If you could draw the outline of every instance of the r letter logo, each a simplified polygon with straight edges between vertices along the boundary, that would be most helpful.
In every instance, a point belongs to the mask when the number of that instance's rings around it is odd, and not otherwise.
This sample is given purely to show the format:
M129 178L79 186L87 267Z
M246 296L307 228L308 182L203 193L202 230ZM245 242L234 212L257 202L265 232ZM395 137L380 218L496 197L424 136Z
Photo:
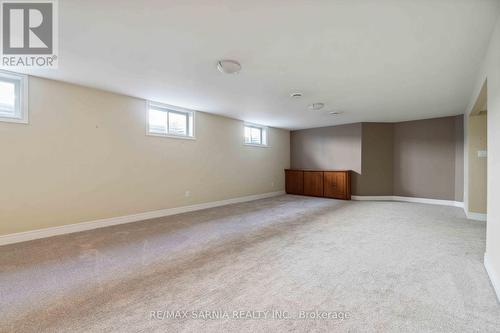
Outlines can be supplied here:
M33 0L28 2L26 1L2 0L1 3L2 31L1 35L2 39L2 67L46 67L53 68L57 67L57 4L56 0L37 1Z

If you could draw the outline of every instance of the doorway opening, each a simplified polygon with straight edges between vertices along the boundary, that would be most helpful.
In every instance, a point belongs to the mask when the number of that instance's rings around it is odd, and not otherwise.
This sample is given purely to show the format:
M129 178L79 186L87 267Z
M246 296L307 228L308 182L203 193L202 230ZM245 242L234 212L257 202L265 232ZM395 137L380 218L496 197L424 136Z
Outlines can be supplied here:
M468 123L468 205L467 210L469 215L475 219L486 220L487 212L487 117L488 113L487 98L487 81L485 81L482 87L473 109L469 116Z

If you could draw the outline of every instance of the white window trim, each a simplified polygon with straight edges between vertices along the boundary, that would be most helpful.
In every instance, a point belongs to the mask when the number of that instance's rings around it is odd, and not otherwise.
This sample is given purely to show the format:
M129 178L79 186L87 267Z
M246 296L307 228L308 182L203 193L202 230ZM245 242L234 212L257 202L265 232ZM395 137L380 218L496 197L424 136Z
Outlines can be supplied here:
M176 106L160 103L158 102L146 101L146 115L145 119L146 125L146 135L148 136L169 138L187 140L196 140L196 111ZM167 134L158 133L150 132L149 121L149 110L151 106L155 106L167 109L168 110L192 114L193 121L192 136L188 136L165 133Z
M252 123L245 122L242 127L243 131L243 145L246 146L264 148L269 148L271 147L270 142L270 132L269 127ZM245 127L250 127L259 128L263 131L266 131L266 135L267 143L265 144L260 144L246 143L245 140L245 134L244 136Z
M0 76L9 79L19 81L20 83L19 109L21 114L21 118L5 117L0 117L0 122L6 122L24 124L29 124L29 118L28 97L29 99L28 90L28 75L15 73L2 70L0 70Z

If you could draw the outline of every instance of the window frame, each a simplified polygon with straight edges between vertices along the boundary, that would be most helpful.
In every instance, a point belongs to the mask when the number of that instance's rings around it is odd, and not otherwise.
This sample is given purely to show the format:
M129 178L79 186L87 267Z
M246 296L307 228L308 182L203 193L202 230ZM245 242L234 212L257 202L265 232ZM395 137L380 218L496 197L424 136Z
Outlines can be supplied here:
M254 147L269 148L270 146L270 142L269 127L252 123L244 123L243 126L243 145L248 146ZM263 133L264 131L266 134L266 142L265 144L261 143L259 144L251 143L247 143L245 139L245 128L256 128L260 130L260 135L261 139L260 140L262 143Z
M152 101L146 101L146 136L152 136L170 138L189 140L196 140L196 134L195 130L196 126L196 111L184 108ZM168 114L167 117L167 122L166 133L162 133L152 132L150 126L149 117L149 113L152 108L157 108L165 110L165 112L186 115L186 129L189 133L189 122L190 116L192 119L192 130L191 128L192 135L181 135L177 134L169 133L169 129Z
M28 75L15 73L7 71L0 70L0 81L12 83L16 86L18 85L19 92L19 96L16 96L15 108L16 114L15 116L10 116L5 113L0 113L0 122L16 123L23 124L29 124L28 91ZM17 86L15 89L17 93Z

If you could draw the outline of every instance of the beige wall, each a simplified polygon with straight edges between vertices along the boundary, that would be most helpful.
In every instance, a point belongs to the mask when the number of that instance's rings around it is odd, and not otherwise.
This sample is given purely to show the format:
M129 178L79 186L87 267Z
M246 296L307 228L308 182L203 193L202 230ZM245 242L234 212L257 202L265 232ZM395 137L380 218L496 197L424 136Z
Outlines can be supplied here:
M30 124L24 125L0 122L0 150L1 154L0 173L0 235L125 215L269 192L284 190L284 169L290 166L290 138L287 130L270 129L270 148L249 147L242 144L242 122L201 112L196 115L196 141L145 136L145 104L143 100L30 76L29 86ZM191 197L184 197L187 190L191 192Z
M487 158L482 157L478 157L478 151L487 150L487 113L483 113L480 115L472 115L469 117L468 128L469 137L468 144L468 149L469 167L468 171L469 191L469 195L468 210L471 212L486 214L487 210Z
M488 113L487 136L488 151L487 166L487 205L488 209L487 222L486 248L485 263L488 268L489 273L493 283L497 289L497 294L500 300L500 205L498 204L500 201L500 17L499 17L492 35L489 46L481 67L473 94L472 94L467 114L471 112L478 97L485 81L487 80L487 105ZM464 182L467 189L468 183L467 176ZM464 167L468 168L468 162L466 159ZM467 135L466 142L470 139Z

